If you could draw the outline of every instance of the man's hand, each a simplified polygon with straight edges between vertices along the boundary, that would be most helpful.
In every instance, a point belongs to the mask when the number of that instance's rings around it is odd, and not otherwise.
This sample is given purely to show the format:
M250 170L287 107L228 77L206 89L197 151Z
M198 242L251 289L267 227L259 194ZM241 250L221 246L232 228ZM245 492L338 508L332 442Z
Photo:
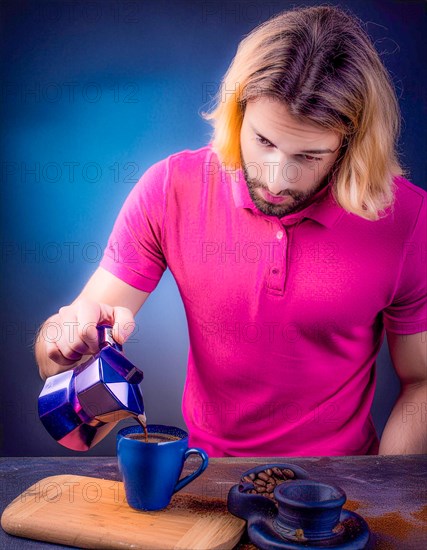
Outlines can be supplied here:
M132 312L127 308L119 306L114 307L104 303L98 303L83 297L67 306L61 307L58 313L49 318L44 324L38 335L37 349L42 348L45 360L39 365L42 378L67 370L78 363L87 356L93 355L99 351L98 342L98 334L96 328L97 324L109 324L113 326L113 338L122 345L135 328L135 322Z
M99 266L78 297L69 305L60 308L58 312L47 319L40 329L36 338L34 353L42 379L69 369L84 361L99 350L96 324L110 324L113 328L113 338L122 345L136 327L134 317L150 294L137 289L129 285Z
M387 332L387 337L390 354L393 364L401 383L401 392L386 424L380 443L379 454L418 454L427 453L427 332L408 335L399 335Z

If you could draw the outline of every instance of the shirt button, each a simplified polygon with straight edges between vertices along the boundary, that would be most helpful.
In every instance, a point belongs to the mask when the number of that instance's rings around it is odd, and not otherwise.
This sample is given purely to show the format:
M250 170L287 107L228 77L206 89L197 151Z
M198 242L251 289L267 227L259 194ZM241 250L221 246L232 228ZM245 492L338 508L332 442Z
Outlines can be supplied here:
M279 269L275 268L273 268L272 271L273 274L277 275L279 273Z
M283 231L278 231L276 235L277 239L281 240L282 239L284 234Z

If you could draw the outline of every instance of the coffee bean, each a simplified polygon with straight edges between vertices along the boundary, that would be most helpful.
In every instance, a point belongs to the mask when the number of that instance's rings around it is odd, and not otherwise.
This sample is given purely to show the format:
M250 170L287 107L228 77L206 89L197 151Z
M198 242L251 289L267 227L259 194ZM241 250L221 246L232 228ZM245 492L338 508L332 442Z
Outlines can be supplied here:
M264 487L266 486L266 482L264 480L260 479L255 479L253 483L258 486L264 486Z
M289 482L296 477L294 472L288 468L273 467L256 473L252 472L242 477L240 482L250 482L253 484L253 488L247 491L248 494L257 494L261 496L266 497L272 500L277 504L277 502L274 496L274 491L275 487L283 483Z
M281 470L277 467L272 467L273 473L277 478L282 479L284 478L284 476Z

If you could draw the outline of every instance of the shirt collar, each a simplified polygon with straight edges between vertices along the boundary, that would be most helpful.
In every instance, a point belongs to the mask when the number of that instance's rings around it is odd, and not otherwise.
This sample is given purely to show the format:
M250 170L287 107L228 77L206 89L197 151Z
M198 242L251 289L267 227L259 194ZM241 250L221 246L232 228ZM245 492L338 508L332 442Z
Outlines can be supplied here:
M338 220L343 215L344 211L336 202L332 193L333 179L331 179L328 184L316 193L311 199L309 204L302 210L293 214L286 215L279 219L284 226L292 225L304 219L311 219L330 229ZM234 201L237 208L249 209L256 215L260 215L270 219L274 216L268 216L259 211L251 199L247 185L243 173L243 169L231 173L231 182Z

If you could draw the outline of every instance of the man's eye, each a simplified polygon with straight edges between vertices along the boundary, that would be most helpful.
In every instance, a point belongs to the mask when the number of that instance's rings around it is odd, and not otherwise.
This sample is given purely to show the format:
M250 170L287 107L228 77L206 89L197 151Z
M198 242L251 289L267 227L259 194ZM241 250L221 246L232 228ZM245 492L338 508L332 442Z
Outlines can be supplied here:
M273 144L266 139L260 136L257 136L256 139L261 145L269 147L273 147Z
M296 156L302 157L304 161L311 163L309 162L321 161L322 159L318 157L315 157L311 155L305 155L301 154Z

